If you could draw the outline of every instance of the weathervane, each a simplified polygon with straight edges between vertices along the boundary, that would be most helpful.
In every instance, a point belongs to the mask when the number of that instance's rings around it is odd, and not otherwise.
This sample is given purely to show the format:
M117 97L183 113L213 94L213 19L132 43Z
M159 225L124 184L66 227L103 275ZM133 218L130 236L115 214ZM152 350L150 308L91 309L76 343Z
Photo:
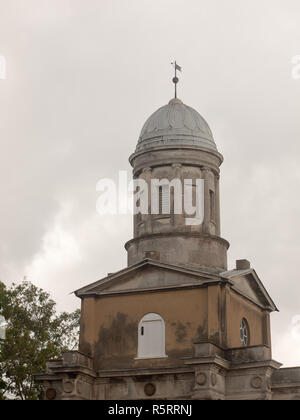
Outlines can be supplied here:
M179 78L177 76L177 70L181 72L182 72L182 67L178 65L176 61L175 61L171 63L174 66L175 70L175 77L173 78L173 82L175 86L175 98L177 98L177 85L179 81Z

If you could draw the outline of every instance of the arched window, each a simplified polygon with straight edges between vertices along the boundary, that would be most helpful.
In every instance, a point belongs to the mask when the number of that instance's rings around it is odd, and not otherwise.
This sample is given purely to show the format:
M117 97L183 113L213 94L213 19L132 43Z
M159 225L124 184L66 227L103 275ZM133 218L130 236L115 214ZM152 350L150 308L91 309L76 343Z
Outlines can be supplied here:
M142 318L139 324L138 339L138 358L158 358L167 357L165 351L165 324L163 319L160 315L153 313L149 313Z
M246 319L244 318L243 318L240 325L240 338L243 346L245 347L250 345L250 335L248 323Z
M0 80L5 80L6 78L6 60L4 56L0 55Z

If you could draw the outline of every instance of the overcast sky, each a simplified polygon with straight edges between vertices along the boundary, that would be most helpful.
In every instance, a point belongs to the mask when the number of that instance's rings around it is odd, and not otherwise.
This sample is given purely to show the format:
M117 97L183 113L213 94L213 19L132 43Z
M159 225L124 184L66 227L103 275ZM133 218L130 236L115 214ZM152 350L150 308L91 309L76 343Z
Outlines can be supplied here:
M233 269L236 259L246 258L250 260L281 312L272 316L273 344L273 357L286 365L300 365L300 335L293 326L293 320L300 312L300 276L298 263L300 259L300 119L300 81L292 78L292 58L300 53L300 0L94 0L0 0L0 55L5 57L7 68L6 80L0 80L0 136L1 142L0 165L1 186L0 229L0 279L8 284L21 281L24 276L37 285L48 290L58 303L61 310L72 310L80 303L70 292L126 266L125 242L133 237L131 216L100 217L96 212L96 182L103 177L117 179L118 170L129 170L128 157L134 150L142 125L151 113L169 101L173 94L171 60L176 59L183 68L178 95L187 104L197 109L209 122L219 150L225 157L221 175L221 208L222 236L230 242L229 267Z

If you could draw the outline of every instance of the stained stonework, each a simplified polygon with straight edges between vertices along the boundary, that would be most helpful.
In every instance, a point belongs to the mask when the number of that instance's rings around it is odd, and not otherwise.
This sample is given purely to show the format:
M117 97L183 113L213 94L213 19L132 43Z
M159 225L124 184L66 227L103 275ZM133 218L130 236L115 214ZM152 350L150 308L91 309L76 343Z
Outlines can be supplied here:
M197 112L176 99L152 115L143 128L135 153L130 156L134 178L143 180L150 186L153 179L204 180L204 223L192 225L186 223L186 214L176 214L173 210L167 215L134 215L134 236L125 246L128 254L128 267L76 291L76 296L82 300L79 351L65 353L62 360L48 361L46 373L36 376L43 383L46 400L114 400L159 399L240 400L267 400L300 399L300 368L280 370L280 364L272 360L270 316L277 308L250 262L244 259L238 260L235 269L227 269L227 251L230 245L221 235L220 210L220 167L224 159L218 151L211 132L206 122ZM165 348L159 354L147 353L148 358L140 357L139 343L144 337L144 327L139 324L147 314L155 314L160 323L153 327L148 345L157 350L157 344ZM240 332L242 319L247 327L247 341L242 342ZM171 194L171 209L174 208L174 195ZM160 334L155 333L159 325Z

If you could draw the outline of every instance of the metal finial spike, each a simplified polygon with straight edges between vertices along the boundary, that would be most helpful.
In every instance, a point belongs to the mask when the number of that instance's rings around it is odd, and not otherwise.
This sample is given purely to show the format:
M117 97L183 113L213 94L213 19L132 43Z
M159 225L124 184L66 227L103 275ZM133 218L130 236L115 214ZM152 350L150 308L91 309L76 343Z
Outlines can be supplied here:
M175 72L175 76L172 80L175 86L175 98L177 98L177 85L179 82L179 78L177 76L177 70L181 72L182 72L182 67L178 65L176 61L175 61L170 64L174 65Z

